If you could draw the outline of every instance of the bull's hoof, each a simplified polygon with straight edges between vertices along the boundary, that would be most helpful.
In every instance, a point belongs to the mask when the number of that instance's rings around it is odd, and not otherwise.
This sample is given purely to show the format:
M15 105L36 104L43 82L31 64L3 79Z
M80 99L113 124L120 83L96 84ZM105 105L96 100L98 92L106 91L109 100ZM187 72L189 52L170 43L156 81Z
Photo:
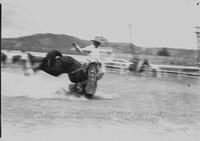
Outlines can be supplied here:
M69 91L70 93L74 93L79 95L83 95L84 94L84 90L76 84L70 84L69 87Z
M90 99L94 96L91 94L85 94L85 97L88 99Z
M74 91L75 93L75 84L70 84L69 87L69 91L73 93Z

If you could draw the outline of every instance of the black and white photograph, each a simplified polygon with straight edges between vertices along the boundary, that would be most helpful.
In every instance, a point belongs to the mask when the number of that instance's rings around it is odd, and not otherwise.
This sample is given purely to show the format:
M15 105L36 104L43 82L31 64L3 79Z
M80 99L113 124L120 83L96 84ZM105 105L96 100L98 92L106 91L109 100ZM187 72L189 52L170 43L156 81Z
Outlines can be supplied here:
M196 141L200 140L200 11L200 0L1 0L1 115L1 141Z

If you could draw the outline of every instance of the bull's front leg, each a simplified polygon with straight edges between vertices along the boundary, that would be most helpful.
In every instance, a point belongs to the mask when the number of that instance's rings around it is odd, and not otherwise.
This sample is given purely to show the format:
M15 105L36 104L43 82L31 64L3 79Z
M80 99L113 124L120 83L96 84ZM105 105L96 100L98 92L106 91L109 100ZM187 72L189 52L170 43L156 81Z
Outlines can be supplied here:
M81 82L74 84L70 84L69 87L69 91L73 93L82 94L86 93L85 92L84 90L85 84Z

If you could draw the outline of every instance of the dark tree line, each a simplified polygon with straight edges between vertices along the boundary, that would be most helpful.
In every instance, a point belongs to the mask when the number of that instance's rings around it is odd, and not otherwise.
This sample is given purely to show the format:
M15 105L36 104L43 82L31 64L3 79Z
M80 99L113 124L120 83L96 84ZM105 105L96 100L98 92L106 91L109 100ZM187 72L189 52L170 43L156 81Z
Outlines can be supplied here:
M164 48L160 49L157 53L157 55L162 56L170 56L169 52L167 48Z

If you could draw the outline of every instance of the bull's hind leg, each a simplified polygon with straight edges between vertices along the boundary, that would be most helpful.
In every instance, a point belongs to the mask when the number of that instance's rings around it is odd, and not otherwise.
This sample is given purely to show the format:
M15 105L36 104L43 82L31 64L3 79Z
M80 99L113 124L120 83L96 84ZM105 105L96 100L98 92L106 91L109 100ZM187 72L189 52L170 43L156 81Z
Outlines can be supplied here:
M83 87L82 89L83 86L79 83L75 83L77 84L70 84L69 87L69 91L72 93L83 94Z
M82 91L77 90L77 85L75 84L70 84L69 87L69 94L71 94L77 97L81 97L83 95Z
M86 84L85 89L86 96L90 98L91 97L95 94L97 86L97 71L96 64L90 64L88 70L88 79Z
M84 92L83 85L80 81L80 83L76 83L75 88L76 86L76 92L79 94L83 94Z

